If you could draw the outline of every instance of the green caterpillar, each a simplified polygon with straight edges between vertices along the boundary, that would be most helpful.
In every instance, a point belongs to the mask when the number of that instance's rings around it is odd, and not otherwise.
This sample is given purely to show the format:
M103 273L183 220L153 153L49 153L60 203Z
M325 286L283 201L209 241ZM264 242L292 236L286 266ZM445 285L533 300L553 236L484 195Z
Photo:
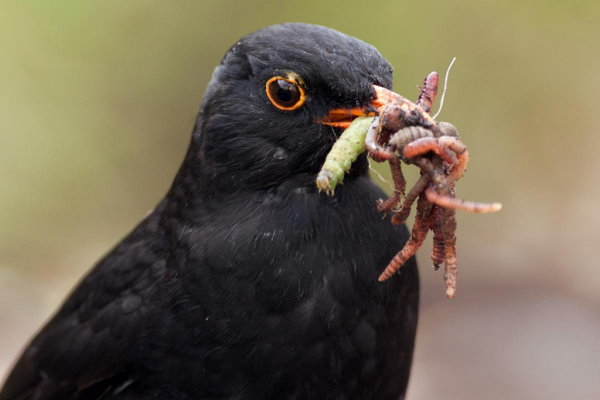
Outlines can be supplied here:
M375 117L359 117L352 121L351 125L346 129L335 143L328 154L320 172L317 177L316 184L320 191L325 191L328 195L332 196L335 188L338 183L342 183L345 173L349 171L352 163L356 160L359 155L365 151L365 139L366 133L373 121Z

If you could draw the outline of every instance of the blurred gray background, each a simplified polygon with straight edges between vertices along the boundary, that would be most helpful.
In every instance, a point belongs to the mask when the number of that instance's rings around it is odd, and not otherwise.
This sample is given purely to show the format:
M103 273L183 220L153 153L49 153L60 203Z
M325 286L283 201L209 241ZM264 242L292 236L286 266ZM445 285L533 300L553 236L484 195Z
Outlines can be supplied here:
M422 280L422 311L408 399L600 399L600 278L596 258L599 250L600 136L595 120L600 108L600 1L337 1L256 2L246 1L108 1L96 2L53 1L2 2L0 16L0 377L4 376L31 335L50 316L79 278L150 210L165 193L183 157L204 90L214 68L228 47L245 34L276 22L301 21L329 26L375 45L395 67L395 91L415 100L419 91L414 87L433 69L443 74L452 57L458 57L450 77L445 107L439 119L453 121L471 152L468 174L457 184L458 197L482 201L502 201L505 209L495 215L458 214L459 289L454 301L445 299L442 271L433 272L429 258L430 244L418 253ZM413 182L418 171L410 171L409 178Z

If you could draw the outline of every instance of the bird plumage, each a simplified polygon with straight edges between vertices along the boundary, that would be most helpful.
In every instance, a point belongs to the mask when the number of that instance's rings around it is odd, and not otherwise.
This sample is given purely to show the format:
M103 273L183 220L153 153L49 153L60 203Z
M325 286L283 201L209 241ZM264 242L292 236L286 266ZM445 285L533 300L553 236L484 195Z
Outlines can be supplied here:
M369 178L365 154L358 159L342 187L331 198L317 192L314 179L339 131L315 122L333 108L365 106L374 98L372 84L392 87L391 67L372 46L333 30L307 24L282 24L245 36L227 52L208 86L185 159L168 194L147 218L88 274L24 352L0 393L0 400L31 399L309 399L396 399L404 397L411 363L418 308L418 278L414 259L402 268L398 276L383 284L376 281L379 272L408 238L407 228L394 226L376 212L375 203L384 194ZM292 72L302 77L308 97L304 107L285 113L268 102L263 83L271 77Z

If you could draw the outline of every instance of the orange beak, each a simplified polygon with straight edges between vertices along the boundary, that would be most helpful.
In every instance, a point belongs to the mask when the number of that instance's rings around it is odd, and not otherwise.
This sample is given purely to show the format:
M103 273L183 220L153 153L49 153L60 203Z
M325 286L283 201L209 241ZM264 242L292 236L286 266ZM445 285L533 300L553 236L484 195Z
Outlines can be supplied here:
M372 116L379 115L384 106L392 102L403 103L410 102L402 96L385 88L376 85L372 85L376 94L376 98L367 106L363 108L337 109L331 110L328 115L328 116L319 121L320 123L331 126L345 129L349 127L352 121L356 118L362 116Z

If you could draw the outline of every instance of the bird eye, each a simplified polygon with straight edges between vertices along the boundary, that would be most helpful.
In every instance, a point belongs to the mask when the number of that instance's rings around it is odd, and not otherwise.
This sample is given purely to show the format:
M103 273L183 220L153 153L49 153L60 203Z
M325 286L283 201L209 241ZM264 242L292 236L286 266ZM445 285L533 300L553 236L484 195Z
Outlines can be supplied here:
M282 110L289 111L299 108L304 102L306 98L305 97L304 91L293 79L277 76L268 80L266 84L266 92L269 99L275 107Z

